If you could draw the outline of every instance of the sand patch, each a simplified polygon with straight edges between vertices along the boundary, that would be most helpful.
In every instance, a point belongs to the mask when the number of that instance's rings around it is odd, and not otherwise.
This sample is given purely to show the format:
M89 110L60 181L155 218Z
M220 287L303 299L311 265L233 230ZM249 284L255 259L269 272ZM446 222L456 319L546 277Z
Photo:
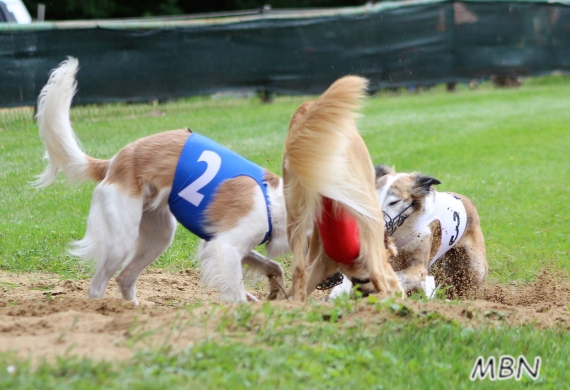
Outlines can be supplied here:
M77 281L63 280L57 276L37 273L23 274L0 273L0 352L15 350L21 358L39 359L65 355L86 356L95 359L123 360L131 357L137 348L158 348L169 345L175 352L207 337L217 337L220 331L216 329L217 318L238 306L221 303L214 291L199 286L199 274L197 270L187 270L176 273L155 270L142 274L137 286L137 293L142 305L136 306L121 299L113 280L110 284L104 299L87 299L88 280ZM551 273L545 272L539 276L536 282L524 285L487 284L480 299L450 302L433 301L395 300L396 309L378 310L378 304L368 304L364 298L352 313L340 321L360 320L369 329L391 317L406 316L406 310L415 317L438 318L459 322L469 327L531 324L542 329L555 326L569 327L570 281ZM266 298L265 283L259 283L255 286L249 285L248 290L261 299ZM286 310L303 306L290 302L271 302ZM323 297L321 292L317 297L318 302ZM328 302L322 305L333 307ZM399 311L397 305L405 308ZM261 304L251 304L255 308Z

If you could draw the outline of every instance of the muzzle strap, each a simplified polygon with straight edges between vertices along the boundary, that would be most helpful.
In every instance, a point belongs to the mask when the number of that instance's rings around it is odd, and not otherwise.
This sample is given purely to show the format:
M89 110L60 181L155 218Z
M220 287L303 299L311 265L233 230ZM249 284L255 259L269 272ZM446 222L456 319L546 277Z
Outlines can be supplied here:
M385 212L383 212L385 224L385 228L388 233L391 237L395 231L403 224L409 215L403 216L406 211L415 205L415 200L410 205L403 210L396 216L392 218Z

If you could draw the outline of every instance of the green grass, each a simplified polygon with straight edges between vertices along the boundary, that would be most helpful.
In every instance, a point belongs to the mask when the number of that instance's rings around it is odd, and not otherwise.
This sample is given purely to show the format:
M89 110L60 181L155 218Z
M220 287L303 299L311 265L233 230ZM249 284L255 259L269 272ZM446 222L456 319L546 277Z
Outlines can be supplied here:
M567 81L554 83L548 78L546 82L531 81L529 86L514 90L499 90L484 88L475 91L463 90L453 94L436 90L419 94L383 95L368 100L359 124L374 161L394 165L401 171L418 171L435 176L443 182L439 189L460 192L472 198L479 210L486 239L491 279L500 281L531 280L545 262L563 270L570 253L570 207L568 202L570 191L570 130L570 86ZM85 184L76 188L63 179L45 190L36 190L27 185L43 169L42 150L35 123L6 117L0 133L0 269L16 271L45 271L58 273L69 277L89 275L87 266L65 256L68 242L82 237L93 184ZM73 125L87 152L95 157L109 158L126 144L140 137L164 130L188 127L214 139L264 167L279 173L283 143L291 114L304 98L282 98L270 105L262 105L256 100L215 100L198 98L162 105L118 105L81 107L72 111ZM193 255L197 242L188 232L179 228L174 245L154 266L178 269L195 266ZM165 116L148 116L159 109Z
M208 339L177 355L162 351L145 351L127 363L98 363L87 360L64 359L32 369L29 363L5 355L0 357L0 388L153 388L162 387L225 388L230 387L293 388L472 388L468 375L478 355L542 356L543 362L539 383L524 381L486 382L489 387L506 388L537 384L545 388L559 388L570 381L568 371L568 331L559 330L537 330L530 326L468 329L457 324L415 315L362 329L364 325L326 322L314 315L314 308L299 313L277 308L261 324L274 325L270 316L285 317L268 335L255 326L225 324L236 329L215 342ZM420 171L442 180L441 190L457 191L472 198L478 208L487 245L491 281L531 281L545 264L567 273L570 256L570 84L566 78L531 79L521 89L499 90L486 86L474 91L463 88L451 95L440 88L417 94L381 94L367 102L358 124L375 163L394 165L400 171ZM0 114L0 269L16 272L29 271L53 272L67 278L89 277L89 268L64 254L69 241L82 238L93 184L74 187L61 180L41 192L27 186L44 167L36 125L19 114ZM189 99L162 105L115 105L82 107L72 110L73 125L88 154L106 159L130 141L164 130L188 127L214 139L266 168L280 174L281 155L289 118L304 98L284 98L265 106L254 100L212 100L204 98ZM198 240L179 228L174 244L153 266L176 270L196 266L193 257ZM18 374L6 375L6 365L17 361ZM159 109L165 116L151 116Z
M356 305L344 302L330 309L319 306L285 310L267 304L254 308L249 304L227 309L218 326L225 329L224 335L213 340L205 340L176 353L166 348L159 350L140 350L132 360L124 363L97 362L65 356L52 363L44 363L35 368L8 355L0 357L0 372L5 372L9 364L15 366L17 371L11 375L0 375L0 388L32 389L37 388L123 389L188 388L221 389L232 388L294 389L299 388L334 389L429 389L493 388L539 387L553 389L563 388L570 380L570 374L567 370L570 336L564 329L538 331L532 327L471 329L462 327L458 323L441 320L435 313L427 314L392 308L390 303L377 305L380 312L392 311L393 318L382 324L364 324L349 317ZM477 358L503 355L523 356L532 363L538 355L542 360L539 379L535 382L527 376L520 380L471 382L469 377ZM337 323L323 320L324 313L348 316L349 320Z

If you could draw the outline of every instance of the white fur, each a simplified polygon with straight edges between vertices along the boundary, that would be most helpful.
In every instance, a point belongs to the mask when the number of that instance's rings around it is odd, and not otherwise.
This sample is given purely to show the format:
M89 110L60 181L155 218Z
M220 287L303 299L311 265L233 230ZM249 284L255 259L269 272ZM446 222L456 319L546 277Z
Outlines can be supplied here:
M281 256L290 252L289 242L287 238L286 207L283 195L283 182L280 181L278 188L268 190L268 194L271 207L270 209L272 221L272 236L266 247L267 253L270 258L274 258Z
M329 295L327 300L331 301L343 295L349 295L352 291L353 285L349 278L345 275L343 275L343 280L341 284L334 287Z
M202 276L202 283L215 288L220 291L221 298L227 301L233 302L246 301L246 293L243 280L241 261L263 238L268 229L267 214L264 196L260 188L255 186L254 205L253 210L247 215L241 219L236 227L226 232L219 234L207 243L202 243L199 250L198 257L201 264ZM244 231L248 231L248 235L243 235Z
M404 176L404 174L394 174L390 175L386 175L387 179L385 183L382 187L376 189L377 194L383 211L393 218L397 213L392 210L389 204L393 199L389 195L388 197L388 192L391 187L399 178Z
M93 298L99 298L103 296L108 281L134 251L136 246L143 209L143 199L125 195L114 185L107 185L104 180L94 189L89 215L86 234L82 240L73 243L74 249L70 250L71 255L84 259L93 260L95 264L96 272L89 289L89 296Z
M79 181L90 179L101 180L93 192L85 237L74 243L70 254L86 260L93 260L96 271L89 288L89 297L98 298L104 295L108 282L122 265L127 264L117 277L119 289L125 299L138 303L135 290L135 284L143 269L154 261L171 245L177 224L169 208L167 201L171 188L161 188L155 183L144 183L142 192L118 187L124 184L112 182L109 173L121 159L114 159L109 163L103 160L98 161L99 172L95 173L89 171L91 160L81 149L70 123L69 116L71 101L76 89L75 74L78 68L78 60L70 58L53 71L39 98L37 118L41 137L47 151L48 166L35 183L36 187L45 187L53 182L58 172L64 172L70 180ZM265 274L269 279L271 288L270 297L275 298L279 289L283 289L283 270L277 263L253 251L268 231L267 209L264 195L257 185L252 200L244 199L244 204L253 201L253 210L239 221L236 227L228 231L213 231L214 238L210 241L201 243L198 254L202 267L202 284L215 287L220 291L222 299L229 301L246 301L248 295L243 284L242 263L249 265L253 270ZM273 233L267 246L269 254L276 255L289 251L286 230L286 218L282 182L277 190L268 185Z
M86 156L79 145L69 119L71 101L76 91L75 75L78 69L78 61L70 57L52 72L47 84L41 91L38 100L38 109L37 116L40 132L40 136L47 150L45 157L48 161L48 165L44 171L33 184L37 187L43 188L49 185L55 180L57 173L65 172L70 180L79 182L87 179L86 175L87 165Z

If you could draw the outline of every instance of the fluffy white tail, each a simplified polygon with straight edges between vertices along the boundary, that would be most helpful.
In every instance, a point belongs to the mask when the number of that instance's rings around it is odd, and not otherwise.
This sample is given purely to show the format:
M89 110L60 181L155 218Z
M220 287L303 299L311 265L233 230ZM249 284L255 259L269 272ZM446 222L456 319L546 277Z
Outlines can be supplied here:
M43 88L38 99L38 109L36 118L38 122L40 137L46 149L45 157L48 161L48 166L32 185L39 187L45 187L52 184L59 172L64 172L71 181L80 182L88 179L101 180L107 165L106 161L92 159L83 152L72 128L69 117L71 102L76 90L76 84L75 75L78 69L78 60L70 56L66 61L62 62L58 68L53 70L47 83ZM91 164L95 164L96 169L89 169Z

